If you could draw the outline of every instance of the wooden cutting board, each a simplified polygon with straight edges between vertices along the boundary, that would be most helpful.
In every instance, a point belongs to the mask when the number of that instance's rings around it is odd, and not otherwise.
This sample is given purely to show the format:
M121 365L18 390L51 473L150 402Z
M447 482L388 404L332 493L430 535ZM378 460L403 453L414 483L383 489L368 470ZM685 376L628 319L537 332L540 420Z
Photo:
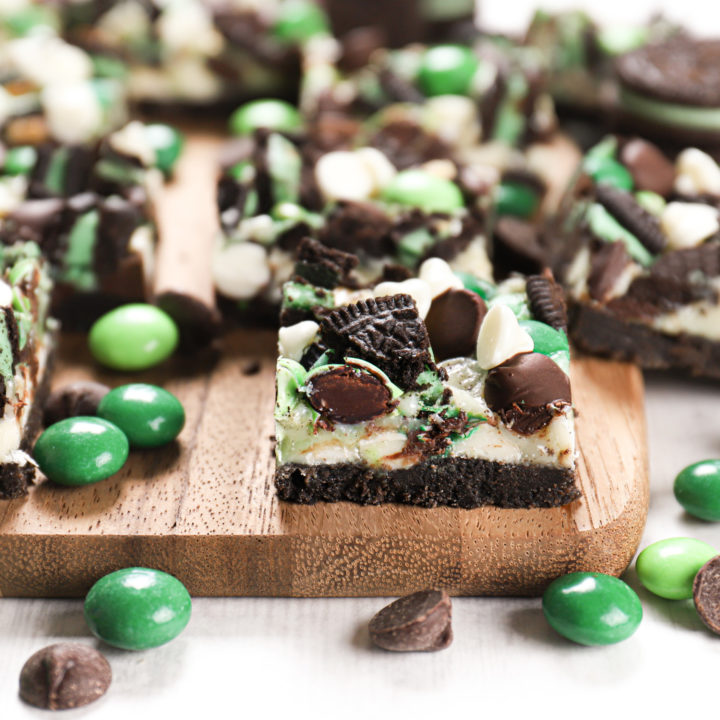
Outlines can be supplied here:
M346 503L300 506L277 501L273 484L274 331L237 331L224 338L222 353L189 358L177 357L162 367L131 376L104 371L91 362L83 336L63 336L54 387L81 378L93 378L114 386L132 381L159 383L181 398L188 420L178 442L160 450L134 451L125 467L109 480L83 488L59 488L45 482L33 488L27 498L0 504L0 596L42 597L83 596L98 577L118 568L139 565L163 569L181 578L193 595L339 596L398 595L431 586L443 587L454 595L537 595L557 575L585 569L619 575L629 563L638 545L647 513L648 495L642 375L634 366L587 358L575 359L572 368L572 388L578 413L579 479L583 498L563 508L531 510L424 508L397 506L362 507ZM208 295L207 267L213 226L212 185L215 141L199 136L190 146L180 170L180 179L160 209L166 235L159 259L164 287L191 283L197 296Z

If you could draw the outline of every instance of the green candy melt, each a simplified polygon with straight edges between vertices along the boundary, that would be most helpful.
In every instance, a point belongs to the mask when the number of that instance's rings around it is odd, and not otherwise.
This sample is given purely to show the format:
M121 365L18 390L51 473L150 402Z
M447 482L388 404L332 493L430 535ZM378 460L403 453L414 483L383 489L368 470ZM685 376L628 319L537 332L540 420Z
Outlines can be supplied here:
M100 402L97 412L98 416L114 424L122 430L127 437L131 447L145 448L162 446L174 440L180 434L185 422L185 414L183 406L174 395L160 387L148 384L137 383L118 387L110 391Z
M120 306L98 319L91 328L88 339L91 353L98 362L112 369L125 371L146 369L158 364L168 358L177 346L179 338L178 328L170 316L155 306L139 303Z
M709 560L717 555L718 551L708 544L692 538L676 537L656 542L644 549L639 555L636 562L636 570L641 583L651 592L666 599L688 599L692 597L694 578L701 567Z
M463 282L464 288L476 293L486 301L491 299L496 294L497 290L496 285L489 281L477 277L471 273L456 271L455 274Z
M636 631L642 619L642 606L636 593L623 581L612 576L593 572L576 572L560 577L550 584L543 595L542 606L544 614L550 625L563 636L581 645L608 645L627 639Z
M398 173L388 185L383 189L381 198L386 202L405 206L416 207L426 212L438 212L451 213L464 207L463 197L459 187L452 181L440 178L425 171L417 169L410 169Z
M628 170L619 162L612 158L598 158L590 157L585 160L584 165L584 169L592 178L597 184L609 184L619 189L629 191L633 189L634 183L632 176Z
M522 320L519 325L530 335L534 343L534 352L540 353L551 357L556 353L560 352L569 353L569 346L568 339L565 333L539 321L533 320Z
M468 93L472 79L479 66L479 60L470 48L456 45L440 45L430 48L424 53L418 72L417 80L422 91L428 96L433 96L450 94L455 95L464 95Z
M18 146L7 150L4 163L4 173L15 176L20 175L27 175L32 171L35 166L37 158L37 152L35 148L31 146Z
M108 478L122 467L128 456L129 446L127 437L117 426L103 419L92 417L78 416L63 420L52 425L43 432L36 442L33 455L43 473L52 481L58 484L72 486L86 485Z
M654 260L653 256L642 244L637 237L624 228L600 203L593 203L587 209L586 218L592 232L599 238L608 242L623 241L631 257L644 266L649 266Z
M720 521L720 460L712 459L697 462L686 467L676 476L674 484L674 494L677 500L688 513L694 516L707 521Z
M300 129L302 122L298 110L288 103L280 100L268 99L261 99L246 103L237 109L230 118L230 130L237 135L247 135L259 128L263 128L280 131L289 132Z
M151 146L155 151L157 168L167 175L171 173L182 151L184 143L184 136L176 129L169 125L161 123L148 124L145 128L146 136Z
M528 186L520 183L512 182L503 182L496 188L495 204L496 212L500 215L509 215L525 219L531 217L537 209L539 204L539 198L535 192Z
M182 632L189 622L192 608L192 601L186 588L177 578L159 570L144 568L128 568L113 572L103 577L94 584L85 599L84 608L85 619L92 633L97 637L112 646L128 650L141 650L160 646L172 640Z

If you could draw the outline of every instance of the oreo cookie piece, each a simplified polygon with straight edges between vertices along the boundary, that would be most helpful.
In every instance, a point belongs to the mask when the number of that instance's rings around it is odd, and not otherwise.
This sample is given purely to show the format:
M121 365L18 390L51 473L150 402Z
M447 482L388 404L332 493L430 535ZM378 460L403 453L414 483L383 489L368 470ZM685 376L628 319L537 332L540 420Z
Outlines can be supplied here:
M488 308L484 301L477 293L466 290L450 289L433 299L425 320L431 346L436 360L440 361L450 358L473 355L475 351L480 326Z
M545 274L529 276L526 281L526 290L532 314L535 319L548 325L557 330L567 331L567 310L563 291L561 287L554 279L548 270Z
M607 301L616 282L622 272L631 260L623 242L614 242L612 243L603 243L592 255L590 272L588 278L588 290L591 298L602 303Z
M392 253L392 243L389 235L393 225L392 220L380 209L370 203L346 201L339 203L327 218L319 239L326 246L350 253L363 252L372 257L381 257Z
M414 301L409 295L402 294L381 298L373 298L337 308L321 319L321 331L323 340L338 358L353 357L368 361L386 373L395 384L406 390L415 388L418 375L428 366L433 366L430 351L430 344L426 327L420 318Z
M720 556L716 556L703 565L695 577L693 584L693 598L695 606L702 621L713 632L720 635Z
M344 365L312 376L307 382L306 393L310 404L325 418L334 422L354 424L369 420L391 412L397 404L385 382L377 375L350 365Z
M397 120L386 124L373 135L368 144L382 152L399 171L419 165L430 160L450 158L451 154L447 145L437 136L429 132L416 123L406 120Z
M333 288L339 285L351 285L349 274L357 265L359 260L356 255L328 247L309 237L302 239L298 247L295 272L312 284L327 288Z
M524 435L530 435L544 427L565 407L571 403L571 394L569 378L554 361L545 355L538 353L520 353L489 371L484 388L484 397L490 409L499 414L503 421L511 425L513 430Z
M651 274L659 277L688 279L691 275L699 273L708 278L720 277L720 241L710 241L696 247L677 250L663 255L654 263L651 269Z
M601 183L596 186L596 199L621 225L638 238L645 248L654 255L660 253L666 244L666 239L656 218L639 205L631 194L618 189L609 184Z

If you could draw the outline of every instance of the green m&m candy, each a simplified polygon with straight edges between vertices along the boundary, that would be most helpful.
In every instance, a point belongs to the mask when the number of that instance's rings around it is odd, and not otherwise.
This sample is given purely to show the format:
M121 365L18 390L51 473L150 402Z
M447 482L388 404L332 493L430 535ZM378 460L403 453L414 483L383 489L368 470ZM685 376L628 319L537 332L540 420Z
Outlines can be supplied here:
M171 173L181 153L184 143L184 137L178 130L169 125L161 123L147 124L145 130L149 143L155 151L156 159L156 165L161 171L167 175Z
M674 484L674 493L677 500L689 514L707 521L720 521L720 460L715 459L697 462L686 467L676 476Z
M136 303L121 306L109 312L97 320L91 328L88 339L91 353L98 362L110 368L118 370L139 370L148 368L160 363L172 354L178 344L179 334L176 324L168 314L156 307L148 304Z
M36 442L33 455L43 473L52 481L58 484L72 486L87 485L107 478L122 468L128 456L129 446L127 437L117 426L103 419L86 416L77 416L63 420L52 425L43 432Z
M593 572L575 572L561 577L552 582L543 595L542 606L544 614L549 623L558 633L577 643L585 645L608 645L627 639L636 631L642 619L642 606L636 593L623 581L612 576Z
M273 35L280 40L287 42L301 42L307 40L315 35L327 32L328 28L328 22L325 14L318 4L305 0L287 0L278 6L278 16L272 29Z
M442 178L420 169L410 169L398 173L383 190L381 196L383 200L389 203L418 208L426 212L441 212L450 213L464 207L463 197L459 187L453 182Z
M687 599L693 596L693 581L700 568L709 560L717 555L718 551L708 544L692 538L676 537L656 542L644 549L639 555L636 562L636 571L641 582L648 590L661 597L669 599Z
M86 622L94 635L110 645L128 650L142 650L163 645L178 636L189 622L192 605L190 595L182 583L175 577L159 570L144 568L127 568L110 573L99 580L93 585L85 599L84 610Z
M465 95L469 90L472 79L479 66L479 60L470 48L457 45L439 45L429 48L423 55L417 77L420 88L427 96L449 95Z
M633 189L634 183L631 173L619 162L612 158L586 158L584 165L585 170L593 179L598 184L609 184L621 190L630 191Z
M521 218L529 218L534 214L539 205L539 196L527 185L521 183L511 182L503 182L496 188L495 201L496 212L500 215L509 215Z
M132 447L157 447L168 443L175 439L185 424L185 414L183 406L174 395L160 387L148 384L137 383L117 387L105 395L100 402L97 411L98 416L115 424L125 433Z
M247 135L260 128L289 132L299 129L302 123L300 115L297 109L288 103L280 100L268 99L261 99L246 103L237 109L230 118L230 130L237 135Z

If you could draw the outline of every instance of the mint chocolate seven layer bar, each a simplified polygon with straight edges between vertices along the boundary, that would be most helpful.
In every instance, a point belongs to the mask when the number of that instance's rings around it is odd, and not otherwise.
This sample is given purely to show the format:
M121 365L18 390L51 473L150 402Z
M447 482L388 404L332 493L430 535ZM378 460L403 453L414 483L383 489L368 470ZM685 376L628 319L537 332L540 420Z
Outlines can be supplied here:
M49 388L49 373L56 323L48 317L48 311L52 284L38 247L32 243L18 243L11 246L0 246L0 408L0 499L10 499L24 495L35 474L36 464L27 453L33 442L39 425L44 397Z
M420 268L419 277L362 290L310 284L343 275L350 263L334 250L313 262L299 262L296 282L324 301L307 311L306 319L280 329L276 409L276 485L281 499L303 503L346 500L366 504L395 502L427 506L445 505L469 508L488 504L506 507L560 506L576 498L574 417L568 374L569 358L562 293L549 275L510 279L498 285L486 282L468 282L469 290L441 258L427 259Z
M695 148L685 149L672 163L655 145L637 138L623 141L611 136L589 151L567 199L566 214L560 235L566 240L566 251L574 255L564 275L571 305L571 335L583 350L635 362L647 368L676 368L698 375L720 378L720 167L710 156Z

